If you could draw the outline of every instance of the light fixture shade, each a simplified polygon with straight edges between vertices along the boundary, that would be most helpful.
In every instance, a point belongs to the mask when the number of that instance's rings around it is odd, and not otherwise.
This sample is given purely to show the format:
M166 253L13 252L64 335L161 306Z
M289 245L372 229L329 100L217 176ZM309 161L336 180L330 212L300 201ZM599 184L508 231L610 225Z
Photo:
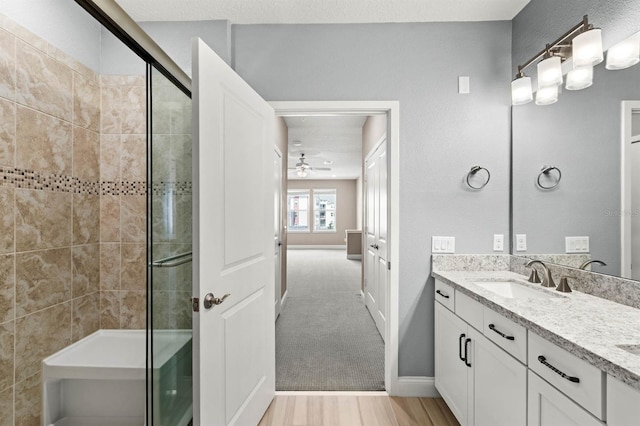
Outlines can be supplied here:
M551 86L556 86L562 84L563 80L561 58L558 56L552 56L538 63L537 67L538 75L538 87L539 89Z
M640 62L640 38L637 34L613 46L608 50L607 54L606 69L611 70L621 70L632 66Z
M603 51L601 29L592 29L582 33L574 38L572 42L572 47L573 65L574 69L592 66L596 65L602 62L604 58Z
M536 99L535 101L536 105L550 105L558 101L558 86L550 86L539 89L536 94Z
M531 77L521 77L512 81L511 85L512 91L512 103L514 106L527 104L533 100Z
M565 88L568 90L581 90L591 86L593 83L593 67L585 67L570 71L567 75L567 78Z
M308 172L306 168L301 168L303 167L297 169L297 175L302 178L305 178L308 174Z

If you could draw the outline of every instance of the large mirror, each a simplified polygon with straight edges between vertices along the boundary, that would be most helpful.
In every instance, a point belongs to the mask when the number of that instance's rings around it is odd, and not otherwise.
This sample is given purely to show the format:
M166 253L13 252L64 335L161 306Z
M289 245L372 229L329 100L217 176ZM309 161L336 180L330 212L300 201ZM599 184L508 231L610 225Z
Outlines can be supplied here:
M596 272L640 280L640 64L619 71L606 70L604 62L594 68L593 86L573 92L563 89L556 104L539 106L534 103L513 107L513 250L512 254L578 268L589 260L599 260L583 268Z

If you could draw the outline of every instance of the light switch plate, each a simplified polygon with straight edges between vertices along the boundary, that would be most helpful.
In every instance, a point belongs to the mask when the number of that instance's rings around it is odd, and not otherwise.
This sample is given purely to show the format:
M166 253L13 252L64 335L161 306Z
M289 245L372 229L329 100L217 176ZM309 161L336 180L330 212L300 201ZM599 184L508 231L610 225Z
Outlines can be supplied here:
M469 94L470 92L470 80L469 76L459 76L459 94Z
M450 237L432 236L432 253L444 253L451 254L455 253L455 237Z
M526 234L516 234L516 251L526 251L527 249L527 243Z
M502 234L494 234L493 239L493 251L497 251L501 252L504 251L504 235Z
M573 236L569 237L565 237L565 253L589 253L590 249L589 238L588 236Z

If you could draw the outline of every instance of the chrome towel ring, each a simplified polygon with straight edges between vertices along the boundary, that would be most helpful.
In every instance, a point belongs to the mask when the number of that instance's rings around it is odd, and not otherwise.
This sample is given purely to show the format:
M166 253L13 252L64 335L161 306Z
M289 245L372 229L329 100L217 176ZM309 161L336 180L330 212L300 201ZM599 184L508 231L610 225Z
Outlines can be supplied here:
M537 184L541 189L548 190L556 188L559 184L561 180L562 176L560 169L554 166L543 166L537 178ZM541 183L541 178L544 176L550 176L552 171L557 171L557 177L554 185L546 186Z
M484 167L478 166L473 166L468 173L466 177L466 182L467 184L470 188L475 190L479 190L483 188L489 183L491 175L488 169ZM479 186L475 186L470 183L470 179L477 174L480 170L484 170L486 173L486 180L483 184Z

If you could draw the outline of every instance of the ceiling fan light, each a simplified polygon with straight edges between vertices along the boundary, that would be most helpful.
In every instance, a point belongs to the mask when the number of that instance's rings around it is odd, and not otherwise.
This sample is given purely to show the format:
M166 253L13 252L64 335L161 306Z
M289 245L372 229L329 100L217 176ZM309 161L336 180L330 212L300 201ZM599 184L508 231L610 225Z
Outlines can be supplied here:
M297 175L301 178L305 178L308 174L308 170L305 168L299 168L297 171Z
M604 58L603 51L601 29L595 28L584 32L575 37L572 42L573 63L574 69L592 66L594 66L602 62Z

